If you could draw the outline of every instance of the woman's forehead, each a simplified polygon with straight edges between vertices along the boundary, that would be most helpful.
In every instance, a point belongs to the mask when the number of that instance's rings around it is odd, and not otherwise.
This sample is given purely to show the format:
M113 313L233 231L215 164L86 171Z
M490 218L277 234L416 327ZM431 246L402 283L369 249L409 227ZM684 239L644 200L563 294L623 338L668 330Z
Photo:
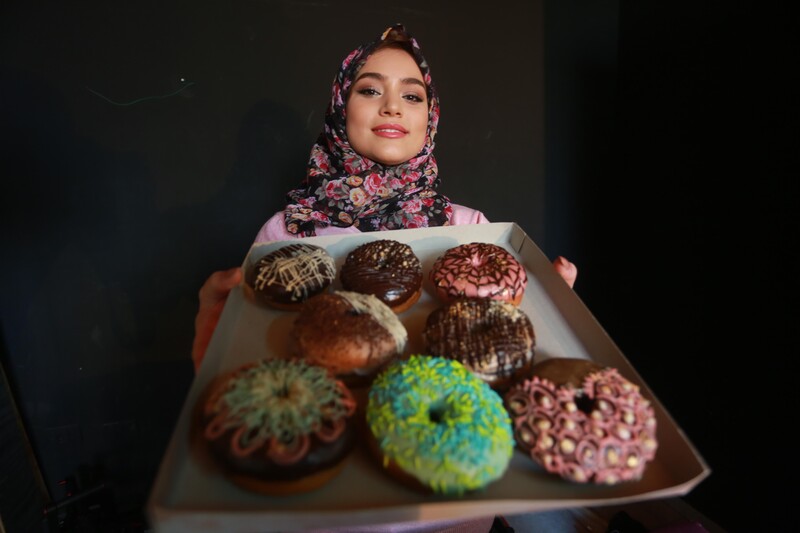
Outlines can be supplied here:
M391 47L381 49L370 55L357 71L355 74L354 81L358 79L366 73L370 73L385 77L416 79L424 84L423 75L414 58L407 52L400 48Z

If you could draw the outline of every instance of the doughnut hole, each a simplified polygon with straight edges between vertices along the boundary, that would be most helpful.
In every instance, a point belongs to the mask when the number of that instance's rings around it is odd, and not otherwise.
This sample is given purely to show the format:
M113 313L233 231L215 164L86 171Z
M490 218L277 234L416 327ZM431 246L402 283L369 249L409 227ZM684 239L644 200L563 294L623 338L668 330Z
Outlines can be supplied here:
M433 424L437 425L446 419L449 409L445 402L441 401L437 401L429 406L428 413L429 419Z

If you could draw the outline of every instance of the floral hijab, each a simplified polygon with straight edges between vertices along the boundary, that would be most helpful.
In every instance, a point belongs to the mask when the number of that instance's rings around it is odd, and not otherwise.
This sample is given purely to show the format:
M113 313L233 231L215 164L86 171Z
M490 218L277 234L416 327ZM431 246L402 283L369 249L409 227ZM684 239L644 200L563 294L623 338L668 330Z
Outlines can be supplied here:
M302 237L315 235L315 227L332 225L342 227L354 226L363 231L374 231L447 225L452 215L452 207L448 198L435 191L440 182L436 161L432 154L439 116L438 98L431 80L429 68L415 39L408 34L403 26L398 24L388 28L379 39L355 49L344 60L334 80L331 100L326 111L324 128L311 150L306 177L299 188L290 191L287 195L288 204L284 212L287 231ZM345 109L351 86L359 70L376 48L384 42L402 42L405 49L410 51L420 69L427 88L429 105L428 126L424 146L417 156L399 165L386 166L361 156L352 149L348 141L346 131Z

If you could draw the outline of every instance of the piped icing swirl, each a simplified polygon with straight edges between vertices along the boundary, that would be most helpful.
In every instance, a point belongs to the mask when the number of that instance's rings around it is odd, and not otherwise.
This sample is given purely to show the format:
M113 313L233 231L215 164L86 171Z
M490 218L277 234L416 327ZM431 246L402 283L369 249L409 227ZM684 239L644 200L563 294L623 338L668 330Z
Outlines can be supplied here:
M502 476L508 467L514 444L510 420L499 395L458 362L439 357L412 354L407 360L394 362L377 377L370 389L366 414L368 426L382 454L385 466L393 463L436 493L459 494L481 488Z
M509 252L496 244L474 242L450 248L436 260L430 272L430 279L440 296L447 301L460 297L479 298L489 298L519 303L527 284L527 273L521 263Z
M574 482L612 485L620 482L640 479L648 462L654 458L658 445L656 438L656 420L651 403L641 395L639 387L621 376L616 368L605 368L588 373L578 388L571 385L559 386L550 380L536 375L513 388L504 397L505 404L512 418L517 445L530 454L531 458L550 472Z
M257 361L238 369L216 384L204 404L204 435L210 442L226 436L227 449L232 458L263 457L278 465L292 465L301 461L312 451L314 443L332 443L342 436L350 419L355 411L356 403L349 389L342 383L332 378L325 369L297 361L276 359Z

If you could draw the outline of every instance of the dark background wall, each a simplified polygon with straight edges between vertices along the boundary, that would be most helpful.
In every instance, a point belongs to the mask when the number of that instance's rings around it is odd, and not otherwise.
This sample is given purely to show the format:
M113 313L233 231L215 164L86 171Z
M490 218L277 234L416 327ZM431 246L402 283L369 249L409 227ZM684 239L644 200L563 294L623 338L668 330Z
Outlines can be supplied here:
M197 290L209 272L239 264L261 223L282 206L283 194L300 180L310 145L319 130L332 76L345 53L393 22L404 22L421 42L442 97L442 121L436 149L445 192L458 202L482 209L492 221L517 221L549 255L565 254L579 265L578 293L698 447L715 472L686 498L721 524L735 530L782 523L765 502L785 500L776 483L792 479L770 446L788 424L780 401L766 409L768 391L791 390L780 341L797 311L769 319L763 311L784 303L784 278L796 270L796 250L782 240L791 199L786 179L790 116L775 103L789 100L781 69L766 68L760 52L786 49L788 18L740 4L632 2L494 2L491 9L423 2L349 1L345 5L272 1L200 5L194 2L116 4L5 2L0 9L0 168L3 180L2 366L6 375L2 433L14 446L13 476L27 491L1 487L16 507L2 509L5 525L35 523L43 506L74 492L106 487L87 499L101 504L82 508L85 514L106 512L134 528L192 376L189 357ZM755 78L775 87L772 100L754 96ZM755 387L752 368L732 361L766 362ZM749 292L753 277L765 282L763 290ZM766 219L773 232L750 231ZM768 29L767 42L747 36ZM79 520L62 509L56 519ZM24 453L27 435L35 456Z
M575 6L547 2L547 10L569 25L561 59L573 59L584 92L567 104L576 117L565 139L553 139L551 125L565 117L563 113L547 115L547 185L561 177L551 173L553 159L570 160L575 188L556 205L569 205L574 227L571 238L581 270L576 290L711 465L712 475L685 498L731 531L787 531L795 528L791 491L799 470L786 454L793 446L783 447L780 427L797 419L795 340L798 259L797 234L798 77L793 65L798 56L796 20L783 6L738 2L646 2L622 0L619 5L616 75L597 67L595 46L579 44L598 31L595 17L576 18ZM552 41L548 38L545 73L550 87ZM555 27L546 19L547 36ZM548 112L552 93L545 91Z
M240 264L262 223L284 204L284 193L301 181L312 142L319 133L334 74L346 53L397 21L406 24L423 46L442 100L442 117L436 151L445 193L456 202L481 208L492 221L518 221L530 234L543 238L544 186L542 2L502 1L494 11L416 1L400 3L350 0L344 4L283 1L86 3L3 2L0 32L1 156L4 180L2 310L6 372L47 488L43 500L58 500L106 483L120 515L137 514L148 492L193 374L189 357L199 286L212 271Z

